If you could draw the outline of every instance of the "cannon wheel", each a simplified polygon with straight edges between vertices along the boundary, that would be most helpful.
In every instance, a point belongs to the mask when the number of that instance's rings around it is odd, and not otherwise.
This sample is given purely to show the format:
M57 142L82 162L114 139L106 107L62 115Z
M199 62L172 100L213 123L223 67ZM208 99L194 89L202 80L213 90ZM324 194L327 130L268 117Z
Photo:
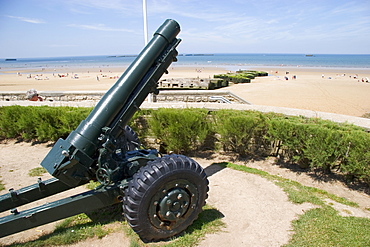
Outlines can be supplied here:
M208 187L208 180L204 171L197 162L183 155L168 155L149 162L135 174L125 190L123 201L123 210L126 218L129 224L136 233L140 236L143 241L155 241L169 238L180 233L193 223L201 211L207 197Z

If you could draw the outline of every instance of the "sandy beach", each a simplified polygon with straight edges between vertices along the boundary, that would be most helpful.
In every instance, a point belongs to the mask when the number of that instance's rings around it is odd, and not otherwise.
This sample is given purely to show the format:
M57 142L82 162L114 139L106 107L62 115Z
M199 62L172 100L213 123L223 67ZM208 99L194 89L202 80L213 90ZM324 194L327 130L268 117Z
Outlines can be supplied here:
M94 90L92 91L108 90L116 81L128 67L106 67L82 68L59 68L56 70L50 68L35 70L12 71L0 70L0 91L26 91L32 88L34 88L39 91L85 91ZM168 70L169 73L163 75L162 79L169 78L192 78L196 77L203 78L213 78L213 75L228 72L224 69L215 67L181 67L171 66Z
M256 68L260 70L268 71L271 76L256 78L249 84L241 84L233 85L227 89L245 99L255 105L262 105L293 108L325 112L355 116L359 117L366 113L370 112L370 83L362 82L362 78L370 78L370 70L311 69L303 68L276 68L271 70L267 70L262 68ZM294 75L297 79L292 79ZM289 80L284 80L286 76ZM289 74L286 74L288 70Z
M258 78L247 84L237 84L220 90L228 90L256 105L277 106L341 114L352 116L361 116L366 113L370 112L370 83L366 83L366 78L370 78L370 69L350 69L283 67L269 68L251 68L255 70L268 71L270 76ZM126 68L105 66L92 68L68 67L55 69L51 68L46 68L18 71L12 71L0 70L0 92L13 91L26 91L34 87L38 92L47 91L104 91L109 89L116 81ZM185 67L173 65L169 69L169 74L165 74L162 78L213 78L213 75L229 72L221 67Z

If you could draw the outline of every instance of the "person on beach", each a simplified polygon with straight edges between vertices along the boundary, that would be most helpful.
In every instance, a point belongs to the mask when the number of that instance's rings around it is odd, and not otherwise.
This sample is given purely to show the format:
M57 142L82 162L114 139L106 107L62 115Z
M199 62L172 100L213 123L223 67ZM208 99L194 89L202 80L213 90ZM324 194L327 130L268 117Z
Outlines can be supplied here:
M43 100L39 95L35 89L31 89L26 92L26 96L29 101L43 101Z

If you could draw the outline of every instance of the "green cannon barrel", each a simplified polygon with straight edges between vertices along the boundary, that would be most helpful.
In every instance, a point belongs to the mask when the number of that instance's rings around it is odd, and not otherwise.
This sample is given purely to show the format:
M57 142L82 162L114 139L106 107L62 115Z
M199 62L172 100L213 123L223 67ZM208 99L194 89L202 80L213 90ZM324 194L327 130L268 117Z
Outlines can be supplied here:
M102 143L101 137L103 133L102 129L106 127L111 128L118 125L123 126L127 123L147 96L150 93L156 90L157 81L166 71L168 67L176 58L177 52L175 49L180 40L175 38L180 31L180 25L176 21L168 19L164 22L155 33L151 40L113 86L109 89L86 119L82 121L76 129L70 133L66 140L59 139L52 149L42 162L41 165L51 174L70 186L76 186L86 182L96 175L91 167L96 161L96 152L101 147ZM114 128L115 134L120 135L119 128Z
M145 48L135 60L127 69L114 85L103 97L90 114L67 139L77 148L83 150L86 154L90 155L95 151L102 128L111 124L124 105L128 103L129 97L136 87L137 84L142 80L146 73L156 61L158 57L176 37L180 30L178 23L173 20L168 20L155 32L154 36ZM145 92L145 98L149 92Z

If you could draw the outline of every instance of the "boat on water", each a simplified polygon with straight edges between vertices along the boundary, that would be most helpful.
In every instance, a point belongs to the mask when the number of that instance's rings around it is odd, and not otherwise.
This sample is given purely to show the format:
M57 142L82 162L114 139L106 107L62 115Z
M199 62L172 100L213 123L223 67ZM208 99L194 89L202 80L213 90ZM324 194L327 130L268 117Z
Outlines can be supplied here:
M108 58L112 58L127 57L137 57L137 55L114 55L112 56L108 56Z

